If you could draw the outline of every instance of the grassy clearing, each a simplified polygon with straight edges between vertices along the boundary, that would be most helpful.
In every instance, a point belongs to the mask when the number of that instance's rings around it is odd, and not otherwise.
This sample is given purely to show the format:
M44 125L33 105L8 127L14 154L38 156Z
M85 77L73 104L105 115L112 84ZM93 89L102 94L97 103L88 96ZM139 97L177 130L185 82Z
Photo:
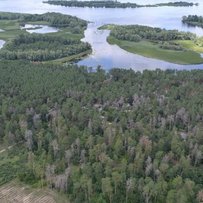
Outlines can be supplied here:
M157 44L147 41L134 42L123 40L119 40L111 36L109 37L108 38L108 42L111 44L115 44L122 48L123 49L129 52L141 55L146 57L158 59L178 64L185 64L183 65L190 64L199 64L203 63L203 59L200 55L201 49L198 49L198 47L192 41L186 42L188 41L182 41L184 42L180 43L184 48L188 49L184 51L178 51L162 49ZM195 48L199 50L199 52L195 51L194 52Z
M98 28L100 30L111 30L116 26L113 24L106 24L108 25L104 25Z
M27 32L25 30L21 30L20 27L19 23L15 20L0 20L0 29L5 30L2 32L0 32L0 39L7 41L14 39L17 35L22 34Z
M19 26L19 25L18 21L14 20L0 20L0 27L5 30L7 31L8 30L13 30L21 28Z
M183 41L179 40L175 42L177 42L178 43L184 47L184 48L192 50L199 53L203 53L203 47L199 46L192 41L190 40L181 40Z

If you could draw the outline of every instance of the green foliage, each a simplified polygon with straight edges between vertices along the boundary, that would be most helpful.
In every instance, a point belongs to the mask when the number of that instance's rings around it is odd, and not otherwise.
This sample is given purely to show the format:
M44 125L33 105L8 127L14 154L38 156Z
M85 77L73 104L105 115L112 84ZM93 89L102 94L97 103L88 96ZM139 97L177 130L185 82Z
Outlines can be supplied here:
M193 15L189 15L187 16L183 16L182 21L183 23L193 26L203 27L203 17L201 16Z
M63 28L64 27L69 27L74 28L75 26L76 25L81 28L87 27L85 26L87 25L86 21L73 16L61 14L62 13L54 13L36 14L22 14L16 13L0 12L0 20L18 20L21 24L22 25L27 22L47 22L50 26Z
M195 38L195 35L191 33L187 32L180 32L176 30L167 30L159 28L155 28L146 26L134 25L127 25L123 26L113 26L113 28L111 31L111 36L121 40L135 41L136 42L142 40L160 41L164 41L181 40L191 40Z
M18 179L22 182L23 182L27 184L33 184L37 182L38 181L33 172L33 171L30 170L26 170L20 173L18 173Z
M23 59L33 61L44 61L58 59L69 56L75 55L80 53L91 49L90 45L87 43L83 43L78 40L69 39L61 37L55 36L50 36L38 34L23 34L25 35L20 35L18 36L12 41L4 46L0 52L0 58L11 60Z
M15 151L14 153L12 152L9 153L5 152L1 152L0 155L0 185L4 184L8 182L17 177L17 175L19 172L23 172L25 167L25 158L23 150L17 147L15 147Z
M6 45L0 50L0 58L2 59L15 60L20 59L32 61L46 61L55 60L70 61L78 58L91 52L91 46L87 43L81 42L80 40L82 37L85 29L87 25L87 22L76 17L65 15L58 13L47 13L39 15L40 14L28 14L8 13L0 12L0 27L6 31L1 33L0 34L0 39L3 39L7 41ZM31 24L39 25L44 24L55 27L60 29L57 33L40 34L29 34L23 29L20 28L26 24L26 23Z
M167 6L182 7L186 7L195 5L199 5L197 4L186 2L182 2L184 1L177 2L161 3L155 4L139 5L135 3L129 3L131 2L125 3L120 3L122 2L108 0L106 1L98 0L100 1L78 1L70 0L72 1L60 0L49 0L43 2L46 3L53 5L59 5L69 7L85 7L106 8L131 8L150 7L158 7Z
M107 25L99 28L102 29L111 29L110 35L108 38L108 42L111 44L116 44L122 48L130 52L142 55L147 57L160 59L166 61L172 62L178 64L199 64L203 63L203 59L199 54L203 52L203 48L201 45L201 39L194 34L187 32L180 32L176 30L167 30L159 28L155 28L146 26L134 25L127 25L123 26L115 25Z
M202 177L203 130L202 126L203 106L203 70L186 71L162 70L135 72L131 70L113 69L107 74L99 68L94 72L87 68L74 65L35 64L21 61L0 61L0 127L1 131L0 138L4 145L13 145L21 143L0 154L0 165L1 169L0 178L2 184L18 176L21 181L40 186L48 185L48 187L67 194L71 202L96 202L107 203L111 202L126 203L152 202L154 203L173 202L196 203L196 197L200 198L201 192L203 186ZM10 156L5 155L9 152Z

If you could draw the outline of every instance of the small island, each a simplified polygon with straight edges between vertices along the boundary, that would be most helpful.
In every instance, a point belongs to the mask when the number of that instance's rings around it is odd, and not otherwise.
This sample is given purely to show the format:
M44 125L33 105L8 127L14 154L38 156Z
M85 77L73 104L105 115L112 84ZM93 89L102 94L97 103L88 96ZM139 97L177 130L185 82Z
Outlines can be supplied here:
M127 51L133 53L141 55L146 57L158 59L178 64L199 64L203 63L203 59L200 54L203 53L203 45L202 47L203 38L199 38L194 34L187 32L180 32L176 30L169 30L157 28L147 27L149 26L131 25L124 26L116 25L106 25L99 28L100 29L106 29L111 30L110 35L107 40L111 44L115 44Z
M43 2L46 3L53 5L57 5L69 7L78 7L103 8L131 8L150 7L161 7L165 6L182 7L187 7L196 5L197 7L198 3L186 2L182 1L176 2L163 3L153 4L141 5L134 3L129 3L131 2L125 3L120 3L122 2L107 0L109 1L78 1L72 0L68 1L64 0L49 0Z
M197 26L203 28L203 17L201 16L194 15L191 15L187 16L183 16L182 21L184 23L190 26Z
M62 62L74 61L90 53L91 53L91 47L88 43L80 42L81 38L83 38L85 30L87 26L87 22L81 19L67 15L57 13L33 14L35 15L30 14L8 13L0 12L0 28L5 31L0 33L0 39L7 41L4 47L0 51L0 59L15 60L20 59L32 61L43 62L53 61ZM31 29L39 29L44 25L59 29L55 32L42 34L36 33L31 34L27 32ZM33 28L24 29L27 24L36 26Z

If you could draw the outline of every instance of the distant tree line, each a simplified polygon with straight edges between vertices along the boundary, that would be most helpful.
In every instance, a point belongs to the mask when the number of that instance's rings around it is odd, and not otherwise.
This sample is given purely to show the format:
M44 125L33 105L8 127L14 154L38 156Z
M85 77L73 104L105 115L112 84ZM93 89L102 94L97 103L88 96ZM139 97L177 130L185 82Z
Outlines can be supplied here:
M196 26L203 27L203 17L201 16L194 15L191 15L187 16L183 16L182 21L184 23L192 26Z
M3 12L0 12L0 20L17 20L21 18L22 16L22 14L18 13Z
M134 3L129 3L131 2L126 3L122 3L117 1L78 1L70 0L72 1L58 0L51 0L47 1L44 1L44 3L46 3L54 5L59 5L69 7L86 7L105 8L133 8L148 7L152 7L171 6L177 7L181 6L184 7L198 5L198 4L181 1L177 2L161 3L157 4L153 4L141 5Z
M111 35L119 39L133 41L139 41L143 39L159 41L163 41L180 40L189 40L194 39L195 35L191 33L187 32L181 32L177 30L169 30L158 28L148 27L150 26L131 25L119 26L115 25L117 26L113 26L113 28L111 32Z
M53 13L37 14L24 14L14 13L0 12L0 20L17 20L21 22L21 24L28 22L44 21L49 23L50 26L59 27L66 27L75 28L73 27L78 26L82 29L86 28L87 24L87 22L86 21L73 16L68 15L64 15L60 13L56 13L52 12Z

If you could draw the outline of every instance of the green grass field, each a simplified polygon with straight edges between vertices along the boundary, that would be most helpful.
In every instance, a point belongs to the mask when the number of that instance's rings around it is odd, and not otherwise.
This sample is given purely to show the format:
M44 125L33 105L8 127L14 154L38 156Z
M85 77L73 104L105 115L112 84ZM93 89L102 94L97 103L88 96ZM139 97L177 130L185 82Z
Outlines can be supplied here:
M179 41L175 41L178 43L184 47L184 48L192 50L199 53L203 53L203 47L199 46L192 41L190 40L177 40Z
M5 30L2 32L0 32L0 39L7 41L8 41L15 38L17 35L22 34L27 32L25 30L21 30L20 27L19 23L15 20L10 20L12 21L6 20L0 20L0 29Z
M196 45L191 41L176 41L180 44L187 50L183 51L178 51L162 49L156 44L149 41L145 41L135 42L123 40L119 40L111 36L109 37L108 38L108 42L111 44L115 44L119 46L121 48L129 52L141 55L146 57L158 59L178 64L199 64L203 63L203 58L200 57L201 50L203 54L203 48Z

